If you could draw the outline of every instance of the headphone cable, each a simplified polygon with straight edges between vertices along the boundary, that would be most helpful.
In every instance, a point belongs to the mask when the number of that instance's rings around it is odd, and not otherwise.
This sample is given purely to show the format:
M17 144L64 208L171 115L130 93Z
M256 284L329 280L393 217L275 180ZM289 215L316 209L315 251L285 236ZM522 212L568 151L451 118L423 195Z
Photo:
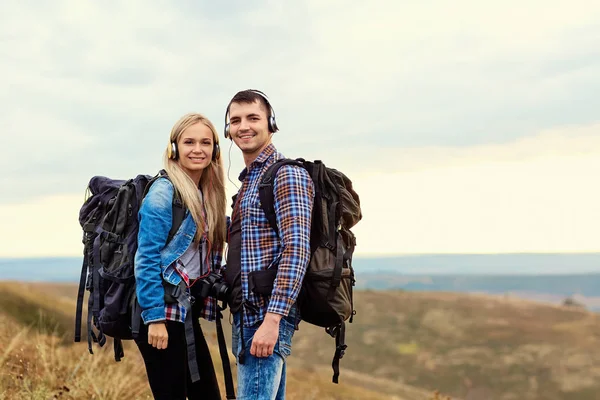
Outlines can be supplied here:
M233 140L231 140L231 141L228 153L228 161L227 178L231 184L232 183L235 186L238 191L240 190L236 183L233 182L230 178L231 160L231 151L233 143Z

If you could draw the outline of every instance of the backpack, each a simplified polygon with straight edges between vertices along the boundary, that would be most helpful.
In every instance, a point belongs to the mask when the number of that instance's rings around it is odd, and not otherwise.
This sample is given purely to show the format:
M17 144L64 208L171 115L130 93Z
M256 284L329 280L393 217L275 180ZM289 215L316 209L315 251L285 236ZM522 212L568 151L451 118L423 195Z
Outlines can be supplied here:
M82 310L85 290L89 291L87 322L88 351L93 354L92 344L97 342L101 348L106 342L106 335L113 338L115 360L119 362L124 355L122 341L137 338L141 321L141 309L137 301L134 270L134 260L138 245L138 212L142 202L151 185L160 177L169 178L165 170L161 170L157 176L140 175L127 181L110 179L102 176L95 176L89 181L88 189L91 195L84 203L80 210L79 221L83 229L84 255L78 292L74 342L81 342ZM216 326L217 336L224 374L227 399L235 399L232 375L221 320L225 305L217 306ZM172 225L168 234L167 243L171 241L183 222L186 210L179 196L175 190L172 205ZM186 292L185 281L178 286L164 284L165 292L165 303L178 302L187 308L191 317L191 305L187 297L182 295ZM200 380L197 365L189 363L192 381ZM195 346L188 341L188 360L195 360ZM191 323L191 319L188 318L185 323ZM188 340L194 340L193 335Z
M114 338L114 352L116 362L124 356L122 340L132 340L139 330L140 312L136 299L134 268L134 258L137 250L138 212L143 198L154 181L160 176L169 177L162 171L156 176L140 175L127 181L110 179L102 176L95 176L89 181L88 190L92 194L84 203L80 210L79 221L83 229L84 255L78 292L74 341L79 342L81 338L81 325L84 290L89 291L87 322L88 351L93 355L92 342L97 343L102 347L106 342L106 335ZM173 222L168 241L172 238L183 221L186 211L176 195L173 202Z
M355 283L355 277L352 265L352 257L356 243L355 235L349 230L362 219L359 197L352 187L352 182L342 173L332 168L328 168L319 160L313 161L284 159L278 161L269 167L262 176L259 186L259 195L261 206L271 227L278 233L274 203L273 183L280 168L285 165L295 165L306 169L314 183L315 193L310 236L311 257L297 301L301 319L311 324L324 328L336 340L336 348L332 363L334 373L332 381L338 384L339 370L339 361L343 356L347 347L345 340L346 321L352 322L355 314L353 299L353 287ZM273 281L276 274L272 274Z

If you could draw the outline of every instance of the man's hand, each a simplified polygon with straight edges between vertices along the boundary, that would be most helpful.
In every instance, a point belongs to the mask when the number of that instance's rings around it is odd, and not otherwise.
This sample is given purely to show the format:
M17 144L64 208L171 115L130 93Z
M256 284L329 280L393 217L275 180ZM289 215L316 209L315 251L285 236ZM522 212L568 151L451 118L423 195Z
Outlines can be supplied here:
M159 350L167 348L168 342L168 334L165 321L157 321L159 322L150 323L148 327L148 343Z
M250 351L251 355L258 357L267 357L273 354L274 348L279 336L279 324L282 317L281 315L273 313L267 313L262 323L254 335Z

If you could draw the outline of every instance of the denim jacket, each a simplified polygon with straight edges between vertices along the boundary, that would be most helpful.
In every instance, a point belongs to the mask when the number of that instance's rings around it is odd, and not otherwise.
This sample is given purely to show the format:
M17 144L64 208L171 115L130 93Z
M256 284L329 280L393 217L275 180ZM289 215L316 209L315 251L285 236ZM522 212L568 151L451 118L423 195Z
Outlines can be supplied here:
M145 324L166 319L166 314L164 298L164 290L162 280L177 286L183 278L176 269L176 261L183 255L190 245L196 233L197 226L188 210L181 226L168 244L166 243L172 223L172 206L174 187L167 178L159 178L153 183L143 201L138 214L139 223L138 242L138 247L135 257L135 272L137 300L142 310L141 316ZM213 270L220 268L221 256L213 254ZM210 320L211 310L204 310L210 313L202 315ZM207 308L215 307L212 302L207 301Z

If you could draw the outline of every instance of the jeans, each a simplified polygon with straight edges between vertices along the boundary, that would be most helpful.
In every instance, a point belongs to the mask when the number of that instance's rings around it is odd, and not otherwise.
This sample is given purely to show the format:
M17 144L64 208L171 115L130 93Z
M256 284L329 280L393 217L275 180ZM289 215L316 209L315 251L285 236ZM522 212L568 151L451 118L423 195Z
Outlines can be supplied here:
M241 317L241 311L233 314L232 341L232 351L237 361L237 396L237 400L285 400L286 380L286 359L291 353L292 338L295 330L296 318L296 308L292 307L289 315L280 320L278 340L274 348L274 353L270 356L262 358L251 356L250 351L253 337L260 326L260 322L251 327L244 327L243 336L245 343L245 363L240 365L238 357L242 349L240 333Z

